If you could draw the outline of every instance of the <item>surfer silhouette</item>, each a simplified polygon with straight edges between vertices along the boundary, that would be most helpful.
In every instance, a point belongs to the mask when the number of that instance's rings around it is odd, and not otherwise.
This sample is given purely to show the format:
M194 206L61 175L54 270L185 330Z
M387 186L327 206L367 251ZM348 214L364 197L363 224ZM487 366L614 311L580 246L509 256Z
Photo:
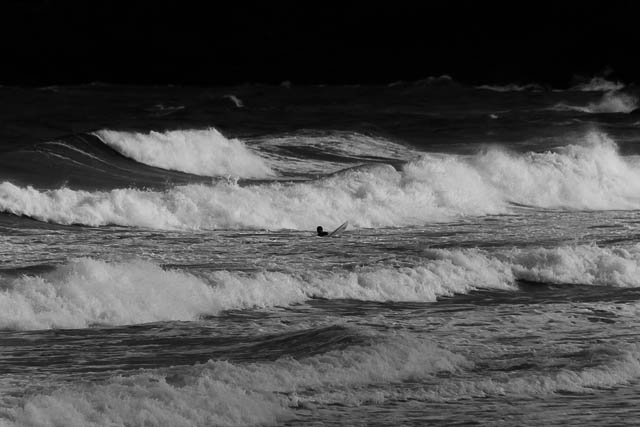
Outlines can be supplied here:
M320 236L327 236L329 233L325 231L323 231L323 227L322 226L318 226L317 229L317 235Z

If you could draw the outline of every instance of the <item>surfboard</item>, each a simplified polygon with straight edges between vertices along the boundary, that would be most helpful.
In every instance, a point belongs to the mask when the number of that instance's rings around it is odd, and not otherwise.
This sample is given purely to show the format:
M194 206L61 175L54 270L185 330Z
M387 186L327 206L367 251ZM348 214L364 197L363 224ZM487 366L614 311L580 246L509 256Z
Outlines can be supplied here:
M334 237L338 235L343 231L345 230L348 225L348 221L346 221L328 235L328 237Z

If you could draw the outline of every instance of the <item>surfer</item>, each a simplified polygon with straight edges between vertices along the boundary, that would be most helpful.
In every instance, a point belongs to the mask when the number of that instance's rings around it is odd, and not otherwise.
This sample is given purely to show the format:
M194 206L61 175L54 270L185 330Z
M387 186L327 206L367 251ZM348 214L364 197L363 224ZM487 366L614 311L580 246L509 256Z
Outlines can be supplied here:
M325 231L323 231L323 227L322 226L318 226L317 229L317 235L320 236L327 236L329 233Z

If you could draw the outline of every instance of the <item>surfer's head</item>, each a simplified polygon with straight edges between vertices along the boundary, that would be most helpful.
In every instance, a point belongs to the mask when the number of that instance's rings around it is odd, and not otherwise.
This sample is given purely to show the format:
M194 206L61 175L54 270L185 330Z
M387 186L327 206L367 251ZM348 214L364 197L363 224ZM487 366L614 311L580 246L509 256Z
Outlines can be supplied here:
M323 231L323 227L322 226L318 226L317 228L317 232L319 233Z

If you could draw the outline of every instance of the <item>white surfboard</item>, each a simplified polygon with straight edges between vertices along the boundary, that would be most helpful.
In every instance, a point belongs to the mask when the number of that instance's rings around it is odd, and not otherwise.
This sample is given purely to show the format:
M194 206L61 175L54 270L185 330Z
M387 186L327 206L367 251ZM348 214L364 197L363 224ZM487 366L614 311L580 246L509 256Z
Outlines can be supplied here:
M334 237L338 235L347 228L348 224L348 221L346 221L328 235L328 237Z

